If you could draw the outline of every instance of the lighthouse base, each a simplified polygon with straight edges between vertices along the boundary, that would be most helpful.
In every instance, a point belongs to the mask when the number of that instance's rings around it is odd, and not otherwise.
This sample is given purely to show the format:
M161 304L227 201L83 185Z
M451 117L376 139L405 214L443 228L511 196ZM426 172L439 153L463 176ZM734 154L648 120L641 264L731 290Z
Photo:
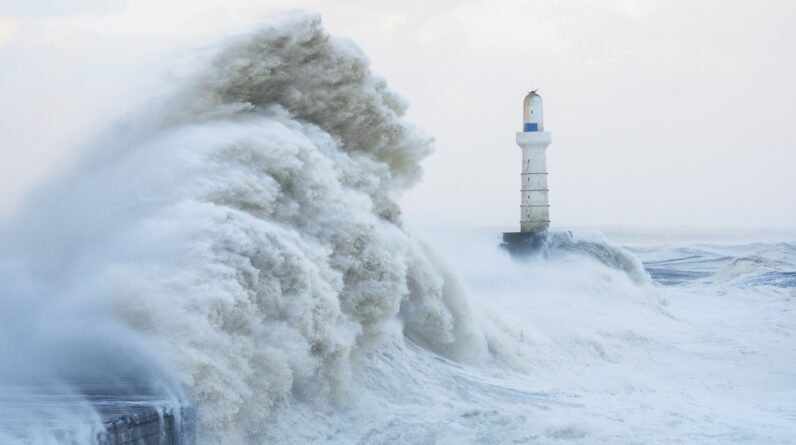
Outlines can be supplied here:
M500 246L508 251L513 257L520 258L529 256L540 251L544 245L547 238L547 230L542 229L525 232L504 232Z

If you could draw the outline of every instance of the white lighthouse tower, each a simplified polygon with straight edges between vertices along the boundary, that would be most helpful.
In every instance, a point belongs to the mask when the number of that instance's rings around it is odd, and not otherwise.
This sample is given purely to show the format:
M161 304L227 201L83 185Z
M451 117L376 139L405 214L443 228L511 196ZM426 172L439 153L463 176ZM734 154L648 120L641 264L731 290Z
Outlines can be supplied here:
M547 180L546 151L551 142L551 134L544 131L543 111L542 98L533 90L525 97L523 107L523 131L516 133L516 142L522 151L521 211L520 232L530 232L548 229L549 223L548 184Z
M548 190L546 155L546 150L551 142L551 134L544 129L542 98L536 91L532 91L524 98L523 109L523 124L521 132L516 133L516 142L522 151L520 222L520 232L507 232L503 234L504 245L513 253L523 251L527 247L540 244L550 224L549 215Z

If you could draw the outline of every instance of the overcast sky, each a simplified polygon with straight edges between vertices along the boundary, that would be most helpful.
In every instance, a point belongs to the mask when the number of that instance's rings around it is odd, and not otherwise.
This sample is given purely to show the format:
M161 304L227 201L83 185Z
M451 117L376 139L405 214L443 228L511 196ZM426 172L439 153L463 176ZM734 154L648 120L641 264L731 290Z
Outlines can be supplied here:
M539 88L545 102L545 127L554 137L547 153L553 226L602 226L796 227L796 12L796 1L674 0L457 0L318 1L218 0L3 0L0 4L0 218L8 216L32 187L67 164L80 142L163 86L175 58L217 38L252 26L280 9L300 8L321 13L329 32L355 40L372 59L372 67L411 103L409 118L437 139L437 152L425 162L425 180L401 199L406 216L417 224L445 226L514 225L518 223L520 152L513 135L521 126L521 99L530 88Z

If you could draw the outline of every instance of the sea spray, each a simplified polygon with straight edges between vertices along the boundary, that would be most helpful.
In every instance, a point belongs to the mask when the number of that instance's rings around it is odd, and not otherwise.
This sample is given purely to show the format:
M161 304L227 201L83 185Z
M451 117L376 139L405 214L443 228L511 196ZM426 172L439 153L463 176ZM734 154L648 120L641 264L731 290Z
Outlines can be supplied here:
M98 322L96 335L106 335L118 355L106 351L91 362L98 372L113 373L117 368L103 369L104 358L139 360L154 364L140 375L147 381L161 379L196 410L198 435L205 443L249 443L267 434L266 421L273 409L287 402L330 407L347 401L353 358L396 333L392 326L399 322L406 337L441 355L464 360L480 360L487 348L456 281L403 228L395 197L421 177L420 161L430 153L432 140L402 120L407 105L368 69L368 59L349 42L331 38L323 30L318 16L296 14L265 28L226 42L206 67L171 94L96 141L70 173L41 190L18 218L5 258L13 258L36 288L50 288L46 301L79 308L77 319L90 312ZM144 350L131 356L122 352L130 345L144 345ZM92 344L69 350L91 355ZM15 297L6 292L4 303Z
M101 431L107 411L147 406L172 415L184 429L198 428L198 437L185 443L635 443L657 439L685 443L787 443L794 435L794 252L792 243L727 247L669 246L633 250L654 268L652 284L634 257L601 237L578 232L554 235L543 254L519 263L497 248L497 230L469 234L448 227L431 238L458 272L453 274L405 227L394 197L419 179L421 159L430 151L430 140L401 120L405 105L368 71L366 58L349 43L326 36L316 17L298 16L223 43L191 79L175 82L174 90L95 141L67 174L43 187L0 238L0 443L88 443Z

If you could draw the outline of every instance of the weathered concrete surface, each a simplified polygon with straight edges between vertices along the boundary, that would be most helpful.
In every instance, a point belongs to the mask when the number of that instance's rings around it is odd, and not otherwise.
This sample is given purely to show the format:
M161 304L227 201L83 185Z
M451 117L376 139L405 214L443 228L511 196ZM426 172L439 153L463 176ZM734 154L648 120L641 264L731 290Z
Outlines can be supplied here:
M547 132L518 132L515 139L522 150L521 196L521 209L520 232L529 232L548 229L550 221L549 214L548 189L546 158L546 150L551 141L551 134Z
M128 413L105 422L106 431L98 435L98 443L102 445L176 445L186 443L181 441L179 427L173 414L164 414L150 407L137 407Z
M538 252L543 248L547 235L547 230L535 230L537 231L514 232L504 232L500 246L508 251L513 257L518 258L526 257Z
M8 443L58 443L114 445L193 445L193 415L191 410L182 406L178 399L153 393L152 389L105 384L84 384L60 387L55 382L37 386L0 386L0 445Z

